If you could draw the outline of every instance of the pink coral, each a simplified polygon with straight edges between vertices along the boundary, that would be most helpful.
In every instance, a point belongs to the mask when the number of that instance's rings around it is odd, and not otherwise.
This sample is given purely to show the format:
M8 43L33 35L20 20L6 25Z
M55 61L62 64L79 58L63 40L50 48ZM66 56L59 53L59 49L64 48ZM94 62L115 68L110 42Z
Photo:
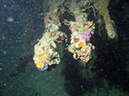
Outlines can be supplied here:
M82 39L86 41L89 41L91 37L92 34L93 36L94 32L89 29L90 30L88 30L83 33L82 34Z

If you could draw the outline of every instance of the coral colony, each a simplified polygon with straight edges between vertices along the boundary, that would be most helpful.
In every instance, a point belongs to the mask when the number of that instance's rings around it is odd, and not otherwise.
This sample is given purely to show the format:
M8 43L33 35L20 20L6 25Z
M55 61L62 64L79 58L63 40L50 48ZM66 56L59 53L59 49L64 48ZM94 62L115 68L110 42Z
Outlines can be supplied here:
M64 43L68 45L69 46L65 49L68 49L69 52L73 54L73 58L82 62L85 64L88 63L92 56L91 55L92 51L96 48L95 47L91 42L91 38L94 34L95 27L95 23L92 21L88 21L87 16L88 18L87 12L86 14L86 9L91 8L94 10L95 8L99 13L99 14L103 16L105 23L105 27L107 31L107 35L111 38L113 39L116 35L113 28L109 14L107 7L108 5L108 0L81 0L80 2L76 2L76 0L71 0L71 2L70 2L66 0L57 0L59 1L53 0L51 3L51 0L47 0L49 1L49 12L39 14L40 16L44 15L45 16L44 20L45 26L45 28L43 36L35 46L34 49L34 54L35 52L33 59L35 63L37 68L41 71L46 70L53 65L61 63L60 62L60 56L56 49L57 47L57 43ZM71 31L70 34L71 34L69 39L68 38L67 33L66 35L65 30L60 31L59 28L64 26L65 25ZM69 13L68 15L73 14L70 16L74 16L75 20L73 21L69 19L71 18L63 17L67 14L65 13ZM67 39L68 40L70 39L70 44L67 43ZM61 18L62 16L63 20Z
M93 36L94 32L90 30L88 30L83 33L82 34L82 39L86 41L89 41L91 37L92 34Z

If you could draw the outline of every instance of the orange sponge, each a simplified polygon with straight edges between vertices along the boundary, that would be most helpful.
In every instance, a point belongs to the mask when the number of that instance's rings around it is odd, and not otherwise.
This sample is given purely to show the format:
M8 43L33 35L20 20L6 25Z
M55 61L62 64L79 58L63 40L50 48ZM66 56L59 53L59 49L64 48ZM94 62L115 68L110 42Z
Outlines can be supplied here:
M84 42L80 42L78 45L80 48L84 46Z

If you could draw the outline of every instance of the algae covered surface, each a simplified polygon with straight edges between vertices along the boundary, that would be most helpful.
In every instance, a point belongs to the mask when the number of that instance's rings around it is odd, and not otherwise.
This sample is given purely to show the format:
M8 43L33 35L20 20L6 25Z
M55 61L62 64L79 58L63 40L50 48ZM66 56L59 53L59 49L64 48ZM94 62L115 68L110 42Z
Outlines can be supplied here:
M128 10L129 2L121 0L57 0L1 0L0 5L0 54L0 96L129 96L129 45L128 40L129 42L129 30L128 23L129 17ZM40 55L42 48L44 51L46 46L48 46L48 53L42 54L44 57L40 59ZM40 42L42 41L41 48L35 52L34 46ZM34 59L35 53L39 58ZM45 38L47 32L49 37ZM46 54L49 58L44 58ZM38 60L41 59L40 66ZM45 65L46 63L48 63L46 68ZM51 52L50 56L47 55ZM48 43L44 42L48 40Z

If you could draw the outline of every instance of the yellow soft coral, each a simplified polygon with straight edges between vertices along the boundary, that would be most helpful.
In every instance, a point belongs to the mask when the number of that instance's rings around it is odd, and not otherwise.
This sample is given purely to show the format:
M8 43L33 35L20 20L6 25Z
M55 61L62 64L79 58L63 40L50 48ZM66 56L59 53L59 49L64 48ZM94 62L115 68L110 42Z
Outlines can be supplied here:
M43 66L41 63L37 63L36 66L38 68L42 68Z

